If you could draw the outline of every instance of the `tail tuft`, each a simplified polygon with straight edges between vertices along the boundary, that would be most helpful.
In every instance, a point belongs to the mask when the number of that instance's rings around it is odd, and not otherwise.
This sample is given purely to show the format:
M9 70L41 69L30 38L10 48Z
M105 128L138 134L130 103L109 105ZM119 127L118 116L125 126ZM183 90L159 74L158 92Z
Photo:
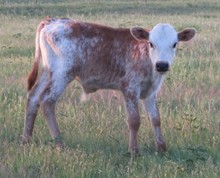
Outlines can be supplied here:
M34 85L36 81L38 74L38 64L35 62L30 73L29 73L27 86L27 90L30 91Z

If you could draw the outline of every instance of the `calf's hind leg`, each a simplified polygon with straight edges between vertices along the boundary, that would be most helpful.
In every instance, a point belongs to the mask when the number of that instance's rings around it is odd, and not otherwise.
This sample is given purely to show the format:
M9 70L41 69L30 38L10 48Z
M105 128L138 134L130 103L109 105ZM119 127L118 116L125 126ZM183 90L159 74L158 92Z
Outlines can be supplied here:
M71 80L68 76L60 74L53 73L46 87L42 93L40 97L40 102L42 110L46 119L47 123L51 136L55 141L56 146L60 147L61 146L63 145L59 128L58 129L58 124L56 119L55 110L56 101L57 101L59 97L63 92L66 87Z
M42 75L41 75L40 79L37 83L37 84L33 86L33 88L29 91L28 95L28 99L26 107L26 115L25 119L23 132L21 140L21 144L24 144L29 142L32 136L32 134L34 127L35 118L36 118L39 107L39 97L42 92L45 88L47 83L48 75L46 71L43 71Z

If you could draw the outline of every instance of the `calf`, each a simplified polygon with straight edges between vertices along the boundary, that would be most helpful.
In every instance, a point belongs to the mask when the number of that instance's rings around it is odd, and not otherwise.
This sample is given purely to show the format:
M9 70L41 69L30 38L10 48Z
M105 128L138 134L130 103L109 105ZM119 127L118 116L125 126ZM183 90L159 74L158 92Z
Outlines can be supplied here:
M156 95L161 86L164 79L164 74L170 69L175 53L178 41L187 41L193 38L195 34L195 29L186 29L180 32L176 32L174 28L168 24L158 24L149 31L139 27L135 27L130 29L124 28L113 28L96 24L88 23L70 19L63 19L47 18L39 24L37 29L36 38L35 60L28 79L28 100L26 110L26 118L23 133L22 142L25 143L31 139L35 119L40 105L45 116L52 137L55 141L56 145L61 146L62 141L55 114L55 104L59 97L70 82L75 79L81 84L85 93L95 92L99 89L113 89L121 91L124 97L125 105L127 112L127 123L129 130L129 149L130 153L138 154L138 148L137 135L140 124L140 118L138 100L142 99L152 125L156 146L159 151L166 151L166 146L161 131L160 124L161 126L160 117L157 105L157 99ZM42 58L42 74L38 82L36 82L40 60Z

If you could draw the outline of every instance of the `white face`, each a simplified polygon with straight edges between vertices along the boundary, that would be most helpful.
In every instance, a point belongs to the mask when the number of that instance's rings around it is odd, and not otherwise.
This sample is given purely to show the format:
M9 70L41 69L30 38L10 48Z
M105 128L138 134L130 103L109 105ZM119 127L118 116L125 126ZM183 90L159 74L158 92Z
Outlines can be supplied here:
M188 41L192 39L195 35L196 31L192 28L186 28L186 29L182 31L177 33L173 27L169 24L158 24L149 32L144 29L140 27L134 27L130 29L131 35L137 40L147 40L149 43L149 56L152 61L154 68L158 73L163 74L168 71L174 60L177 43L177 42L182 41Z
M178 40L178 34L172 26L168 24L158 24L150 31L149 36L149 54L156 71L161 72L159 73L164 73L169 69L173 62L175 55L176 48Z

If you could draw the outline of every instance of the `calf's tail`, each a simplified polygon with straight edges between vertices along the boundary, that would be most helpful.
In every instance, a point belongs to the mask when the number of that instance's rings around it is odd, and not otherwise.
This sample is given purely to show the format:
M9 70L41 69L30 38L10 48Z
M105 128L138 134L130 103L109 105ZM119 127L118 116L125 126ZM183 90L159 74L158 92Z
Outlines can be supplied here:
M36 82L37 77L38 75L38 71L41 57L40 40L40 33L42 29L43 29L46 24L49 24L52 19L51 17L48 17L42 21L41 22L38 26L35 39L35 53L34 62L31 70L28 76L27 89L29 91L30 91Z
M38 75L38 71L41 55L41 53L39 41L39 33L41 32L37 32L35 40L35 53L34 62L31 70L28 76L28 82L27 89L29 92L35 83Z

